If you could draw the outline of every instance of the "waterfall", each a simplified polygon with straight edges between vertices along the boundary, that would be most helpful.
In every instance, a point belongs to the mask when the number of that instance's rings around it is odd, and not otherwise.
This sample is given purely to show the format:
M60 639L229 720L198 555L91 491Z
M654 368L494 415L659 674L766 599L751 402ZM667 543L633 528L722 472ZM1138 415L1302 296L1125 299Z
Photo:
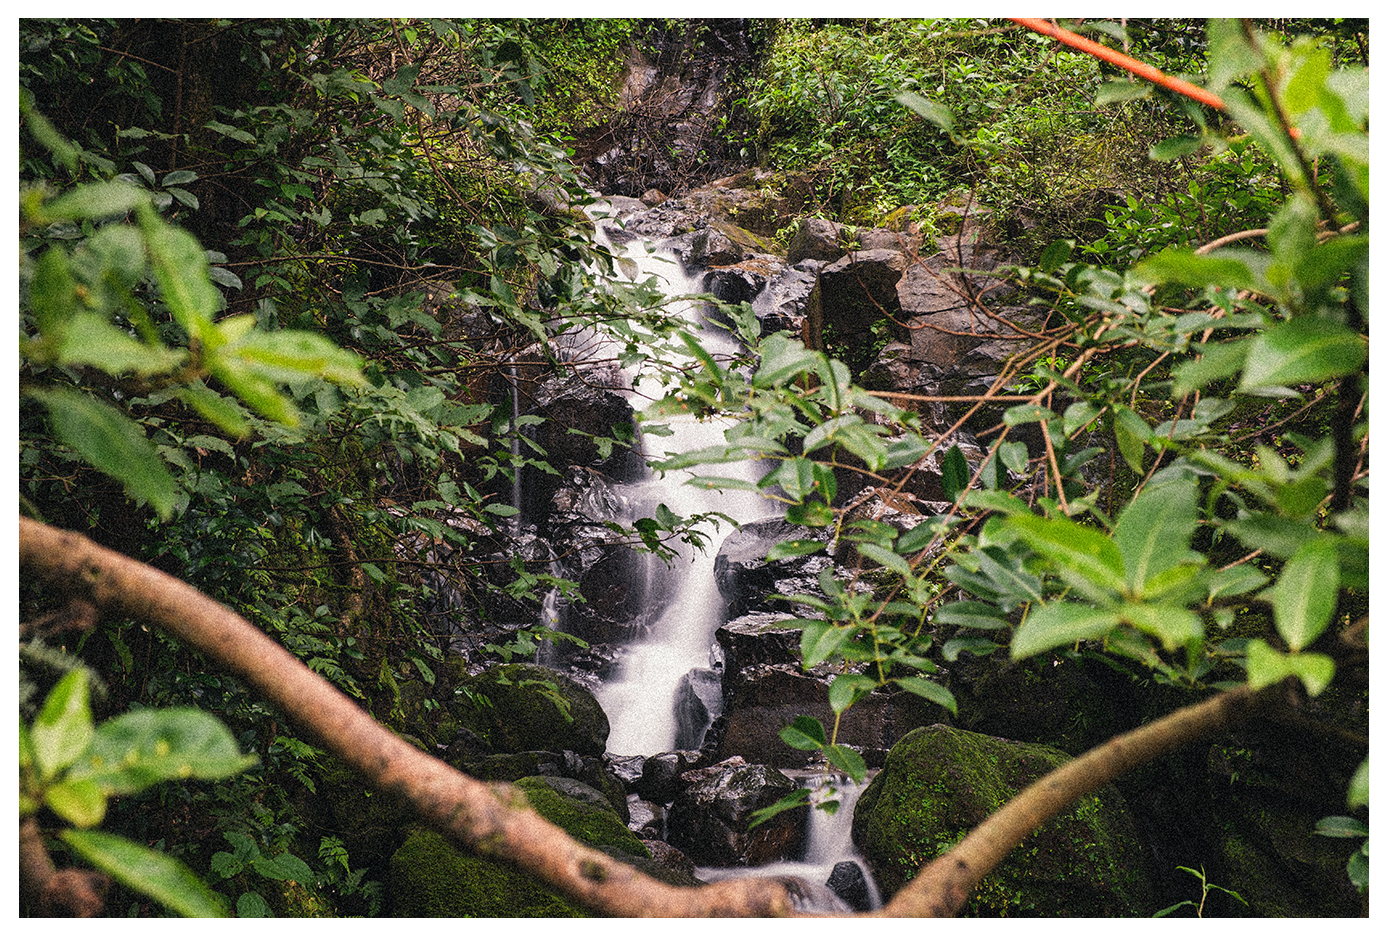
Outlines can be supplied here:
M681 732L675 704L677 690L686 675L711 669L715 630L724 622L725 606L714 579L714 561L723 539L733 530L732 523L719 519L717 528L701 526L707 538L702 551L680 542L670 568L656 571L674 580L666 610L652 625L646 638L624 649L613 674L595 693L612 726L607 749L614 754L653 754L676 748L676 741L697 748L703 730ZM627 488L635 517L653 516L660 504L682 517L718 511L738 523L778 515L777 507L754 492L708 490L687 485L692 472L677 470ZM731 421L678 416L663 420L672 434L644 438L647 459L657 459L721 443ZM698 281L686 276L673 256L648 253L639 243L626 245L623 267L632 280L654 275L664 282L667 295L682 295L701 291ZM728 357L738 349L737 341L718 325L704 321L700 341L714 357ZM719 474L755 483L765 470L753 462L719 466ZM637 377L631 396L634 409L643 410L660 389ZM677 310L693 326L702 322L701 303L685 303Z
M839 867L847 862L856 865L861 873L867 906L873 909L881 907L881 897L874 880L852 842L851 833L853 813L860 794L866 789L866 783L860 785L843 776L834 776L828 780L822 772L785 771L789 774L800 776L801 785L810 789L812 804L830 796L840 803L833 815L823 809L812 807L809 812L804 854L799 861L785 861L754 867L699 868L697 875L701 880L711 882L734 877L755 876L791 876L819 884L829 881ZM810 912L834 909L830 907L812 908Z

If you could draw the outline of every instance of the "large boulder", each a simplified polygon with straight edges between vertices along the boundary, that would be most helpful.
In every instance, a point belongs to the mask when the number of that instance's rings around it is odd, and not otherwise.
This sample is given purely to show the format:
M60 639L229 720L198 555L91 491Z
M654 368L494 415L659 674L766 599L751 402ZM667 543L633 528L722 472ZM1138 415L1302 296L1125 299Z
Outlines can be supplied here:
M1028 785L1069 760L1069 755L1048 746L1020 743L937 725L911 732L893 747L883 768L860 797L854 813L853 838L873 872L885 900L890 898L915 874ZM982 881L962 910L968 916L1052 916L1097 917L1149 916L1155 909L1145 863L1121 795L1110 785L1081 799L1075 807L1044 824Z
M468 917L582 917L588 914L530 874L494 859L462 852L433 830L416 829L389 861L389 885L390 911L393 916L409 918Z
M569 677L549 668L532 664L508 664L495 667L463 682L463 700L455 708L464 727L484 739L496 753L516 753L536 751L571 751L577 754L598 757L604 753L610 728L606 714L590 691Z
M737 616L753 611L791 611L790 604L771 598L774 594L818 593L818 573L833 562L824 553L767 562L765 557L772 546L784 541L818 535L827 539L831 531L814 532L782 520L772 519L746 523L725 538L715 558L714 575L720 593L728 604L728 615Z
M793 780L773 768L736 758L691 772L683 777L689 785L676 796L668 815L668 841L701 866L759 866L800 851L805 833L803 809L783 812L752 829L753 813L775 803L798 788Z

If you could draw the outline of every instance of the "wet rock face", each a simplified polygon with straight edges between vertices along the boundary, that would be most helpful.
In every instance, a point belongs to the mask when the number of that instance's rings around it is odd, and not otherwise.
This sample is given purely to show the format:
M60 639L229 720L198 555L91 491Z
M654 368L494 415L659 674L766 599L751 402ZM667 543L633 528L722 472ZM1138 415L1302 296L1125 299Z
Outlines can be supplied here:
M771 547L780 542L807 536L805 528L775 519L747 523L725 539L715 559L715 579L721 594L727 603L729 615L740 615L752 611L790 611L786 603L770 598L775 594L818 593L817 577L820 571L830 565L832 560L822 554L766 562L766 556Z
M676 796L669 813L669 842L690 857L696 864L716 866L759 866L799 852L804 838L804 810L787 811L756 827L750 828L754 812L773 804L796 788L795 782L773 768L746 762L737 758L685 775L684 780L692 782Z

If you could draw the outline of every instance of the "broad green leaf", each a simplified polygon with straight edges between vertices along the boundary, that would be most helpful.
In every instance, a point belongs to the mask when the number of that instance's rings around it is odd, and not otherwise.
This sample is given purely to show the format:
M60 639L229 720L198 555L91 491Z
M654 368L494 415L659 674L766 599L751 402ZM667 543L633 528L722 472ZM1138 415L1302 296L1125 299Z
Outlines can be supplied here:
M1046 273L1052 273L1069 260L1074 244L1072 240L1061 239L1053 242L1043 250L1038 260L1038 266Z
M52 811L76 827L89 828L99 825L105 817L107 793L91 780L65 780L46 788L44 802Z
M1197 483L1193 477L1157 486L1148 485L1126 507L1114 527L1113 540L1121 554L1129 592L1139 596L1145 593L1146 586L1154 577L1178 565L1203 561L1201 556L1189 548L1197 523Z
M1349 808L1353 809L1369 805L1370 782L1369 761L1367 755L1357 769L1351 780L1347 794L1347 804Z
M897 101L924 119L934 124L946 133L951 133L953 126L953 120L952 113L949 108L935 101L930 100L914 92L907 91L899 93L896 97Z
M210 389L200 382L195 382L178 390L178 397L194 408L203 416L229 435L238 438L245 436L250 431L249 415L237 402Z
M1100 86L1095 95L1095 106L1101 106L1112 103L1117 103L1149 97L1153 91L1150 84L1140 81L1107 81Z
M909 563L901 556L891 550L872 543L859 543L856 548L861 555L904 577L910 577L912 573Z
M857 701L872 691L877 685L876 681L867 676L859 674L842 674L835 677L828 690L828 701L833 711L837 714L846 710Z
M96 831L65 830L60 834L63 841L85 860L131 889L149 896L180 915L191 918L222 917L227 913L221 897L209 889L186 867L173 858L120 837Z
M252 890L241 895L237 898L236 909L236 917L244 919L269 918L273 916L272 909L262 896Z
M1367 343L1359 334L1345 326L1321 317L1307 315L1284 322L1264 331L1252 339L1240 386L1246 392L1269 387L1285 387L1308 383L1315 383L1357 372L1367 359Z
M1008 610L1025 603L1042 600L1041 581L1025 569L1017 557L1004 553L1002 549L990 547L978 550L975 554L979 564L979 571L988 577L1000 597L999 604Z
M1313 525L1267 513L1251 513L1243 518L1224 522L1224 528L1235 535L1242 543L1251 549L1259 549L1277 558L1289 559L1308 542L1323 535Z
M988 639L979 637L957 637L951 639L944 644L941 651L943 659L947 662L955 662L961 653L967 652L973 655L982 656L988 655L999 649L999 645Z
M1160 162L1167 162L1190 154L1199 150L1205 145L1205 141L1200 138L1187 135L1179 135L1159 141L1150 148L1149 155L1152 160ZM1149 91L1151 86L1144 85Z
M1250 688L1256 690L1272 685L1290 676L1295 676L1302 680L1310 696L1317 696L1328 686L1334 674L1335 664L1330 657L1316 653L1298 653L1284 654L1258 638L1249 642L1246 649L1248 679Z
M41 780L50 780L72 764L87 750L94 733L93 723L89 700L89 677L86 670L79 667L69 671L50 691L28 734L34 760Z
M1006 442L998 446L997 456L1005 468L1017 474L1025 474L1029 454L1025 444L1020 442Z
M1172 395L1178 397L1200 389L1214 381L1230 377L1239 372L1246 360L1252 339L1239 339L1210 343L1199 346L1192 346L1192 350L1201 353L1200 358L1184 361L1173 368L1173 382Z
M820 621L805 625L802 631L801 646L803 665L808 669L832 657L852 635L853 631L849 628L835 626L829 622Z
M982 602L965 600L953 602L943 606L935 612L932 618L933 623L980 629L1003 629L1008 626L995 605Z
M1010 427L1032 422L1056 419L1058 415L1046 407L1035 404L1021 404L1007 409L1003 414L1003 422Z
M1276 624L1279 633L1293 651L1299 651L1319 637L1329 623L1338 601L1339 583L1338 553L1333 542L1327 539L1314 539L1303 544L1286 564L1271 591L1271 596Z
M1197 255L1194 251L1183 248L1170 248L1140 263L1134 271L1136 276L1146 281L1174 283L1195 287L1213 285L1231 289L1245 289L1262 293L1267 291L1265 272L1269 260L1266 256L1248 249L1230 249L1213 251L1205 255Z
M105 316L94 312L80 312L67 323L58 354L58 363L67 366L92 366L114 375L129 373L144 375L166 372L179 366L188 358L185 351L146 344L110 322Z
M1189 645L1203 637L1203 624L1199 615L1185 608L1170 604L1149 604L1132 602L1122 605L1117 610L1124 620L1140 630L1157 637L1168 651Z
M274 384L238 357L223 357L219 355L208 361L209 371L243 402L263 416L289 426L298 425L300 417L298 409Z
M69 255L63 248L55 246L45 251L34 264L33 276L29 288L29 303L41 334L54 334L82 307L76 296L77 285L72 275Z
M808 716L797 716L790 726L784 727L779 734L782 740L788 745L798 750L817 750L827 745L827 738L821 722L816 718Z
M311 332L292 330L270 331L250 331L240 342L222 349L222 356L234 354L258 375L277 383L293 384L321 378L340 384L363 384L360 359L354 354L339 347L323 335ZM425 388L438 393L437 388Z
M54 434L93 466L121 482L129 494L148 503L163 520L171 515L177 496L177 485L165 464L138 424L110 405L78 391L67 389L29 391L47 407Z
M946 500L953 502L958 500L960 494L966 490L970 479L970 472L968 464L958 445L952 445L943 458L941 466L941 482Z
M1208 597L1211 601L1224 597L1229 597L1247 593L1260 588L1267 583L1268 577L1253 565L1241 564L1216 571L1207 579Z
M313 873L307 864L291 853L285 852L272 858L262 856L252 860L251 864L254 870L263 877L274 880L292 880L305 885L311 885L315 882Z
M256 762L255 756L242 756L235 739L225 725L212 715L193 708L178 707L163 709L139 709L107 721L98 728L84 757L72 768L71 777L78 779L90 779L112 793L131 793L160 782L173 779L220 779L238 773Z
M823 357L817 352L806 349L800 341L788 337L779 331L766 338L760 345L761 364L753 380L754 387L767 389L782 385L792 378L807 373L813 373L822 365Z
M1030 514L1030 509L1026 503L1009 493L1002 491L983 491L973 490L964 495L961 505L970 509L995 511L1006 515L1019 514Z
M768 562L794 557L814 554L824 549L826 545L823 541L817 540L800 539L778 542L768 552L766 558Z
M1058 574L1091 597L1102 598L1108 593L1121 593L1125 586L1123 558L1117 545L1097 530L1085 527L1065 518L1046 519L1030 514L1017 514L1007 518L1005 523L1014 529L1026 544L1052 562Z
M140 188L120 182L106 182L80 186L45 205L42 212L48 222L66 221L98 220L128 213L149 202L149 193Z
M164 301L179 324L190 337L199 341L209 350L221 342L212 323L221 306L222 296L209 277L206 254L196 239L186 231L163 223L148 209L141 217L141 225L154 274Z
M952 693L945 687L920 677L900 677L893 680L904 690L939 705L957 716L957 703Z
M1120 453L1132 471L1140 475L1143 471L1143 465L1145 453L1145 443L1151 436L1151 428L1137 413L1118 403L1114 408L1114 427L1116 439Z
M1093 607L1064 601L1034 608L1014 633L1011 648L1011 659L1020 660L1057 647L1070 645L1083 640L1101 639L1121 623L1121 617L1111 609Z
M1368 837L1369 833L1369 827L1361 821L1347 816L1329 816L1318 821L1314 830L1316 834L1328 837L1341 838Z
M825 752L828 760L831 764L850 776L856 783L860 783L865 779L867 770L866 765L861 755L852 749L842 745L835 744L826 747Z
M821 501L816 500L797 505L792 505L787 508L785 517L788 522L810 527L824 527L833 523L835 518L833 510L826 504Z

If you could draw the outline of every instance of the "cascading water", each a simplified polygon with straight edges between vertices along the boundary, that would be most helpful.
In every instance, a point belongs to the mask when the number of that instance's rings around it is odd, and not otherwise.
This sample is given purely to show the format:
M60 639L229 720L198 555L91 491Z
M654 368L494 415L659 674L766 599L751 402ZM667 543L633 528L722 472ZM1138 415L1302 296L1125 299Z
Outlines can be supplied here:
M715 528L703 525L707 538L702 550L679 543L678 555L664 573L674 586L667 590L666 610L653 622L647 638L626 648L616 666L614 675L595 692L610 721L609 753L650 755L682 746L698 748L704 726L681 726L675 703L678 687L688 674L709 668L715 630L724 622L725 604L714 579L714 561L720 544L733 527L722 519ZM625 489L636 517L653 515L660 504L681 517L717 512L738 523L778 515L775 505L752 492L711 490L687 485L691 472L678 470ZM679 416L661 419L670 429L669 436L646 436L647 458L681 454L721 443L730 421ZM649 254L637 243L624 250L625 258L637 268L627 272L634 279L654 275L664 282L670 296L700 292L700 284L684 275L674 257ZM702 322L699 303L687 303L677 310L692 325L702 324L701 344L714 357L728 357L737 350L736 340L715 324ZM764 469L749 462L720 466L720 474L749 482L757 481ZM638 379L632 390L632 405L640 412L659 389Z

